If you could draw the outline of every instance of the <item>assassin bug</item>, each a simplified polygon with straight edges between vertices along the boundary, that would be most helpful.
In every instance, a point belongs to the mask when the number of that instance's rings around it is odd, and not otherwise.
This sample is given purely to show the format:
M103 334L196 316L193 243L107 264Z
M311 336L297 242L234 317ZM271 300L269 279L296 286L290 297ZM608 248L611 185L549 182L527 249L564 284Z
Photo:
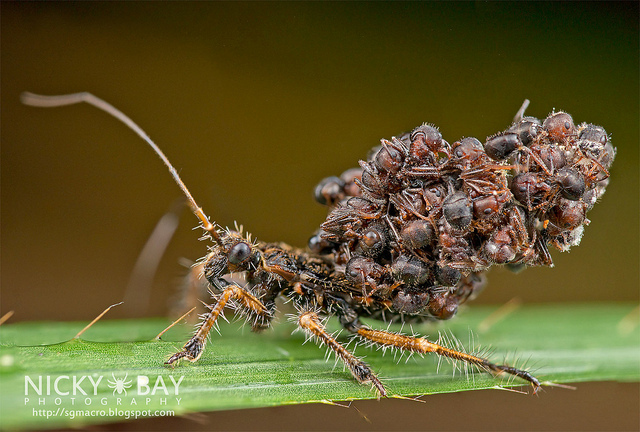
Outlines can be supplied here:
M433 353L474 365L480 370L496 374L506 373L528 381L537 392L542 383L530 373L507 365L495 364L484 358L445 347L426 339L368 327L358 319L363 316L385 319L385 310L391 320L414 316L424 320L450 318L459 304L466 299L482 284L478 273L489 266L492 251L507 248L505 262L535 262L527 254L533 229L532 220L524 220L519 206L501 209L510 199L504 171L512 168L489 161L477 139L464 139L451 147L429 128L421 127L402 140L384 141L370 162L362 162L363 174L352 170L334 185L324 180L316 190L316 197L333 207L320 235L312 237L309 250L298 249L285 244L256 241L240 229L223 228L212 222L198 205L163 152L131 119L108 103L88 93L48 96L23 93L24 104L42 107L52 107L86 102L119 119L140 136L159 156L186 197L189 205L212 244L200 265L215 299L193 337L165 362L170 365L181 359L197 361L203 352L209 333L226 306L235 306L257 332L269 327L275 312L275 299L282 295L291 300L298 310L296 324L318 343L327 345L344 363L358 382L371 384L382 397L388 395L384 385L367 364L349 351L326 331L322 317L336 315L342 326L357 337L376 345L420 353ZM494 213L501 215L491 220L509 223L513 218L523 225L514 233L492 234L486 224L476 221ZM473 231L488 236L482 245L490 253L479 256L465 237ZM570 178L559 181L561 191L570 188L575 181ZM228 276L237 273L244 274L246 283L242 285ZM509 249L515 241L527 247L510 254ZM434 243L443 244L441 257L435 255ZM448 179L444 182L433 181L443 176ZM420 315L426 307L431 312ZM388 198L390 188L393 199Z

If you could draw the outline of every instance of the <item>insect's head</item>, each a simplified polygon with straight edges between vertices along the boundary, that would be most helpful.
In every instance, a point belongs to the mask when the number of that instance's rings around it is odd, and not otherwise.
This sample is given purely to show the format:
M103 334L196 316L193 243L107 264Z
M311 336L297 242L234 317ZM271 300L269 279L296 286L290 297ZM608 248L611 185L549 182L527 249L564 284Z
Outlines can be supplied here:
M233 273L240 273L255 270L259 267L261 260L261 255L260 251L251 239L248 233L245 237L241 228L237 230L226 229L221 232L218 232L219 236L209 255L205 258L204 273L205 277L214 285L222 276Z

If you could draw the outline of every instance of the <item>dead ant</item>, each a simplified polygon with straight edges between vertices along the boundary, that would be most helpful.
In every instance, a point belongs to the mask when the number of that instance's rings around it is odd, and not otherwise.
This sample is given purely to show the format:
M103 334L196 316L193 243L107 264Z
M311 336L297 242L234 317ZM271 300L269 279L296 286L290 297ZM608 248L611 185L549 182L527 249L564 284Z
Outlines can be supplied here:
M383 347L392 347L411 352L424 353L432 352L448 358L467 362L484 371L496 374L505 373L519 377L531 383L536 391L540 388L539 380L526 371L490 362L486 359L445 347L421 337L406 336L395 332L373 329L359 322L361 316L380 316L391 307L411 309L410 304L416 296L408 296L404 302L398 294L393 302L389 300L390 292L401 286L418 286L429 277L431 269L420 259L404 256L394 260L392 266L382 266L366 259L359 265L351 259L345 270L329 257L279 243L268 243L255 240L241 229L223 228L212 222L198 205L174 168L159 147L127 116L113 106L89 93L48 96L24 93L21 98L24 104L40 107L55 107L85 102L117 118L140 136L162 160L187 199L189 206L198 219L207 239L212 242L209 252L198 266L209 283L214 300L197 331L181 350L170 357L165 364L172 364L181 359L196 361L201 356L210 331L226 306L232 305L252 323L253 330L258 331L267 328L274 317L276 296L284 295L294 303L299 313L295 323L317 342L326 345L344 362L359 383L371 383L381 396L389 395L384 386L368 365L349 351L326 331L322 317L336 315L344 328L361 338ZM359 251L362 255L380 258L380 250L387 248L389 234L382 223L368 225L368 232L356 237L362 246ZM430 240L422 239L431 228L419 227L414 223L401 232L406 243L417 249ZM362 198L349 207L357 213L358 218L377 220L381 212L370 201ZM432 307L434 314L451 312L445 296L424 295L422 300ZM345 188L347 179L336 181L338 193L324 190L330 182L325 182L316 195L333 204ZM382 146L388 153L377 160L377 170L389 161L388 170L394 170L393 161L400 141L394 140L391 145ZM479 282L478 277L465 276L460 289L468 297ZM224 277L234 273L243 273L246 278L245 286ZM445 281L453 276L441 268L437 277ZM358 182L359 173L351 171L349 182ZM344 229L345 234L362 229L357 223L353 227ZM351 187L347 193L353 195L355 188Z

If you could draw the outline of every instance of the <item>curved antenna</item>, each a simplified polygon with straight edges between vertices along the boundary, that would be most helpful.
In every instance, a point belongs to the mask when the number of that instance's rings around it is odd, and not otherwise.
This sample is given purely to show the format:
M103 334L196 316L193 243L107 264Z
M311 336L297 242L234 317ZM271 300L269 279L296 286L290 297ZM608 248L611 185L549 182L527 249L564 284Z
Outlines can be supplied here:
M179 176L176 170L162 151L138 125L126 115L112 105L88 92L49 96L36 94L24 91L21 95L21 100L23 104L36 107L56 107L70 105L85 102L111 115L126 125L145 141L155 152L167 167L173 178L187 198L191 210L202 223L202 228L208 232L216 243L222 245L221 237L214 226L203 211L197 204L190 192Z

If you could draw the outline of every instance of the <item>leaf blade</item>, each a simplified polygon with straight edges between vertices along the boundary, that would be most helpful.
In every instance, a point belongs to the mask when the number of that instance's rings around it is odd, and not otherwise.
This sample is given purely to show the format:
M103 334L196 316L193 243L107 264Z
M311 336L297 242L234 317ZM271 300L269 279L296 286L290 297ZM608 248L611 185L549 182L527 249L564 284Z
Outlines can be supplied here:
M334 369L331 361L325 362L321 351L311 343L303 344L304 336L299 333L291 335L292 326L286 323L276 325L272 331L261 335L239 330L238 323L221 325L222 335L214 335L201 359L195 365L185 362L175 368L164 367L163 361L188 338L188 329L172 329L161 342L151 340L168 322L163 319L99 322L80 339L61 341L74 335L83 323L22 323L0 327L0 382L2 386L0 426L4 429L64 427L111 421L123 418L119 413L79 418L33 416L33 409L59 409L86 411L99 407L144 410L174 409L176 415L192 412L270 406L287 404L374 398L375 394L367 387L357 384L339 363ZM637 325L629 331L619 325L635 306L628 304L593 305L553 305L524 307L493 325L486 333L470 337L468 328L476 328L495 309L475 306L447 325L447 330L462 340L480 339L482 345L492 345L492 360L513 363L515 356L524 359L542 381L565 382L617 380L622 381L640 381L640 332ZM366 360L380 376L390 393L405 396L493 388L498 385L520 385L486 374L465 374L445 364L438 374L436 359L415 357L405 363L379 351L358 347L355 354L366 355ZM25 396L25 375L36 381L41 376L54 380L62 376L103 376L96 395L88 394L90 406L80 393L74 406L69 402L72 395L60 396L60 406L55 403L55 389L49 388L51 395L36 395L32 385ZM183 376L178 395L167 393L164 405L156 393L148 403L137 394L137 376L148 376L152 385L160 375L169 392L172 378L177 381ZM126 396L108 385L126 374L131 383ZM421 325L413 328L423 334L437 335L438 327ZM44 408L34 404L38 398L45 398ZM88 379L81 385L89 393ZM139 398L137 405L131 406L132 398ZM57 343L42 346L49 340ZM119 396L123 405L116 405Z

